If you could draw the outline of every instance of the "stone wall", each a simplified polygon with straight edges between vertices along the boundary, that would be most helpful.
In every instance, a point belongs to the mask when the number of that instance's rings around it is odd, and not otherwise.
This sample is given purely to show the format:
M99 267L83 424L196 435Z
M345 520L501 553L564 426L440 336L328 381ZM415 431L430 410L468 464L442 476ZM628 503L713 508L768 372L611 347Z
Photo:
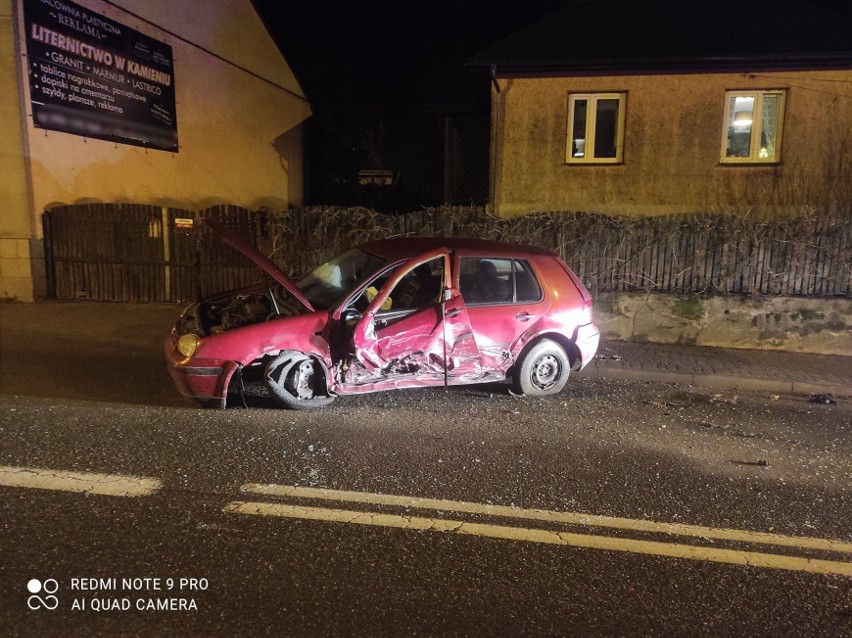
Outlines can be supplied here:
M604 339L644 342L771 350L852 356L852 300L845 298L741 297L737 296L703 298L699 297L636 293L602 293L595 298L595 318Z

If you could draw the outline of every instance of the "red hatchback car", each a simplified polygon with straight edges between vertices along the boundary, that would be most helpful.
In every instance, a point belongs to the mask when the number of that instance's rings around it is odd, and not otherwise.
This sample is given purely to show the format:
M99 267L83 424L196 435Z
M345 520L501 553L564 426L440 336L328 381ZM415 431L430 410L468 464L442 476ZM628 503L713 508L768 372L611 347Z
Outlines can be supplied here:
M242 387L244 379L261 379L272 396L285 406L298 409L322 407L338 396L392 389L508 381L518 393L542 396L562 391L571 370L581 370L596 354L600 333L593 321L591 296L579 279L557 255L541 249L482 240L430 238L400 238L370 242L350 250L321 265L296 283L258 250L216 221L204 220L222 239L254 261L268 276L267 280L248 288L212 296L186 308L164 343L167 367L179 391L204 405L225 408L230 389Z

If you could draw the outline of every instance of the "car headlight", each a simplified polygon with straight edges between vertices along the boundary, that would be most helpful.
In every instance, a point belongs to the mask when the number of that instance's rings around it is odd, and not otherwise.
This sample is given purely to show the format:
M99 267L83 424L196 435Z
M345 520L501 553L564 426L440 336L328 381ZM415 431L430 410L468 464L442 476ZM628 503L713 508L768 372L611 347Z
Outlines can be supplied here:
M177 344L178 351L186 358L191 358L195 353L197 349L199 341L199 337L191 332L180 337Z

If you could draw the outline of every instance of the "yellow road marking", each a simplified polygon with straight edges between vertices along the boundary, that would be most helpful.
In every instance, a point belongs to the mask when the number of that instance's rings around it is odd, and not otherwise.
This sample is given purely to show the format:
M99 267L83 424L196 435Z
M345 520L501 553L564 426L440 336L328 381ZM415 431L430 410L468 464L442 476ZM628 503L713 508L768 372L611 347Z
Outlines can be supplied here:
M274 516L321 521L470 535L506 540L529 542L698 560L755 567L770 568L825 574L852 576L852 563L696 546L553 531L428 518L290 505L286 504L236 501L227 504L223 510L228 513Z
M134 497L151 495L162 487L162 483L159 479L129 476L22 467L0 466L0 485L15 487L66 491L105 495Z
M397 506L451 512L477 514L556 523L685 536L707 539L766 544L796 548L848 553L852 553L852 543L829 539L788 536L770 533L707 527L685 524L613 517L589 514L512 507L469 502L327 489L265 484L247 484L240 487L243 492L271 496L340 501L365 504Z

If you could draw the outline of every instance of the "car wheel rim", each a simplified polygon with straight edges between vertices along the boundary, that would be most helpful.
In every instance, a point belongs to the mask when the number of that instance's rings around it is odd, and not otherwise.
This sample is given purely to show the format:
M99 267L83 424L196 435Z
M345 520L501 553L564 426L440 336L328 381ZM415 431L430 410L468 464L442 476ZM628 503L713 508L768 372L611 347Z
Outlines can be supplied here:
M307 400L314 398L314 391L312 387L312 378L314 371L312 363L308 360L304 360L299 364L294 372L294 394L298 399Z
M531 373L531 380L534 386L542 390L550 389L559 379L561 375L561 364L557 357L553 355L545 355L538 359L534 364Z
M314 386L317 380L316 368L310 359L302 357L286 359L282 364L269 369L267 373L268 380L282 392L286 393L291 399L301 401L309 401L317 398L317 392Z

